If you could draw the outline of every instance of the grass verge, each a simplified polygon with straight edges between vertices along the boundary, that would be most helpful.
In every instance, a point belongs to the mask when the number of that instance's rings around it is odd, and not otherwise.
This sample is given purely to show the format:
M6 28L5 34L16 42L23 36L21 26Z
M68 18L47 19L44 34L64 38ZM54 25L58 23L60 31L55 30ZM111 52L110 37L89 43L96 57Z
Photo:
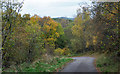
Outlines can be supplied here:
M18 67L19 66L12 68L10 68L4 71L5 72L58 72L56 71L64 66L62 65L64 65L73 59L70 58L62 57L53 57L53 58L47 61L40 61L40 60L30 65L29 63L29 66L24 66L28 64L26 63L22 64Z
M100 71L101 72L119 72L118 68L119 69L120 62L113 60L114 59L104 54L103 54L101 55L100 56L96 58L96 66Z

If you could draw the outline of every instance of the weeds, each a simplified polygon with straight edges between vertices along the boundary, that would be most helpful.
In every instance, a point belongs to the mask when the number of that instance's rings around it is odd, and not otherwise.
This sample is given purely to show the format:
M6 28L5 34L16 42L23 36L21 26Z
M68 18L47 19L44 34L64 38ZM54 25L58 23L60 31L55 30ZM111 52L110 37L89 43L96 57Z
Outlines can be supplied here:
M120 63L120 62L116 62L118 61L114 62L114 60L110 58L110 57L103 54L97 58L96 61L96 66L99 68L101 72L118 72L118 66Z
M71 58L59 57L61 58L57 57L52 58L51 60L44 62L45 61L40 61L40 60L30 65L30 63L28 67L27 63L24 63L19 66L18 66L14 68L8 68L10 69L3 71L6 72L56 72L59 67L60 69L63 65L72 60ZM27 66L26 67L26 65L27 65Z

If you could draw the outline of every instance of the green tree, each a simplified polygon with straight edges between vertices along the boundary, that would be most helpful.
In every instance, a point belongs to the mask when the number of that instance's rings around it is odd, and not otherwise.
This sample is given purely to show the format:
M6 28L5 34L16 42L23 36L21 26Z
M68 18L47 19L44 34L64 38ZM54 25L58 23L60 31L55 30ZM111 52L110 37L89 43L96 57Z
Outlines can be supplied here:
M75 24L72 28L72 34L74 35L74 39L71 39L72 43L72 46L75 48L73 49L77 51L76 52L79 51L79 52L84 50L86 46L87 41L85 40L89 37L86 36L88 35L85 30L86 30L86 28L87 24L84 23L90 20L90 16L88 15L89 11L87 8L83 7L83 11L79 14L77 16L74 20L74 24ZM79 46L79 47L78 48L78 46ZM77 49L78 49L78 50L77 50Z
M2 0L4 1L0 1L0 3L2 10L2 47L4 48L3 51L3 66L7 67L9 67L7 66L11 64L6 61L10 61L12 58L12 54L10 49L8 48L11 47L12 43L14 46L14 41L12 41L12 38L15 28L18 24L15 23L18 22L19 17L18 19L19 15L20 17L19 13L23 5L23 2L20 2L22 3L12 0L7 0L9 1Z

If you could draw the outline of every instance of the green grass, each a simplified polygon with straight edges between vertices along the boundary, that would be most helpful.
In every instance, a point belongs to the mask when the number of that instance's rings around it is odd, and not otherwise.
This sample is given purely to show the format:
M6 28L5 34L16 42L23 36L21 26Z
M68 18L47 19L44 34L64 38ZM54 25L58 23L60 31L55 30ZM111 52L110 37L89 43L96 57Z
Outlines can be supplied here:
M24 66L28 63L22 64L24 67L18 67L13 69L12 67L11 69L4 71L7 72L5 71L10 72L56 72L58 68L62 68L62 66L66 64L68 62L72 60L71 58L60 57L58 58L59 57L55 57L50 60L48 61L47 62L43 61L42 62L40 61L35 62L35 63L28 66Z
M118 72L118 67L120 64L120 62L116 61L116 62L113 60L114 59L107 56L104 54L100 55L96 60L96 65L98 69L102 72Z

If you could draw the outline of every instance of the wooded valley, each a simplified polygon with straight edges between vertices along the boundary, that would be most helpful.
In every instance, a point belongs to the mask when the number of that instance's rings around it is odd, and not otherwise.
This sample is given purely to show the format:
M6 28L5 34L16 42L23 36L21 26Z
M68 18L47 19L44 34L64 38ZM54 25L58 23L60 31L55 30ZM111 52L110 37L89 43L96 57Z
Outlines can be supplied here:
M77 14L74 19L54 18L49 17L51 16L46 16L42 17L36 14L33 17L29 14L24 14L23 17L20 13L21 9L24 4L24 2L17 2L13 0L6 1L2 1L0 0L2 11L1 13L2 17L2 28L1 32L2 42L2 71L5 72L56 72L58 68L62 66L65 63L72 60L72 59L66 57L77 55L88 53L92 53L93 54L95 53L104 54L106 58L107 56L107 60L112 60L102 63L102 65L98 61L97 66L97 67L101 68L101 66L106 67L112 63L119 65L119 66L113 67L115 68L115 72L120 72L120 42L119 31L120 31L119 26L119 22L120 2L92 2L92 5L86 5L84 6L80 5L80 7L77 11ZM107 73L108 72L112 72L106 69L105 69ZM100 60L105 59L103 56ZM35 64L31 66L30 65L30 64ZM104 70L100 70L104 72L105 72ZM35 62L39 60L39 62ZM60 58L63 57L65 58Z

